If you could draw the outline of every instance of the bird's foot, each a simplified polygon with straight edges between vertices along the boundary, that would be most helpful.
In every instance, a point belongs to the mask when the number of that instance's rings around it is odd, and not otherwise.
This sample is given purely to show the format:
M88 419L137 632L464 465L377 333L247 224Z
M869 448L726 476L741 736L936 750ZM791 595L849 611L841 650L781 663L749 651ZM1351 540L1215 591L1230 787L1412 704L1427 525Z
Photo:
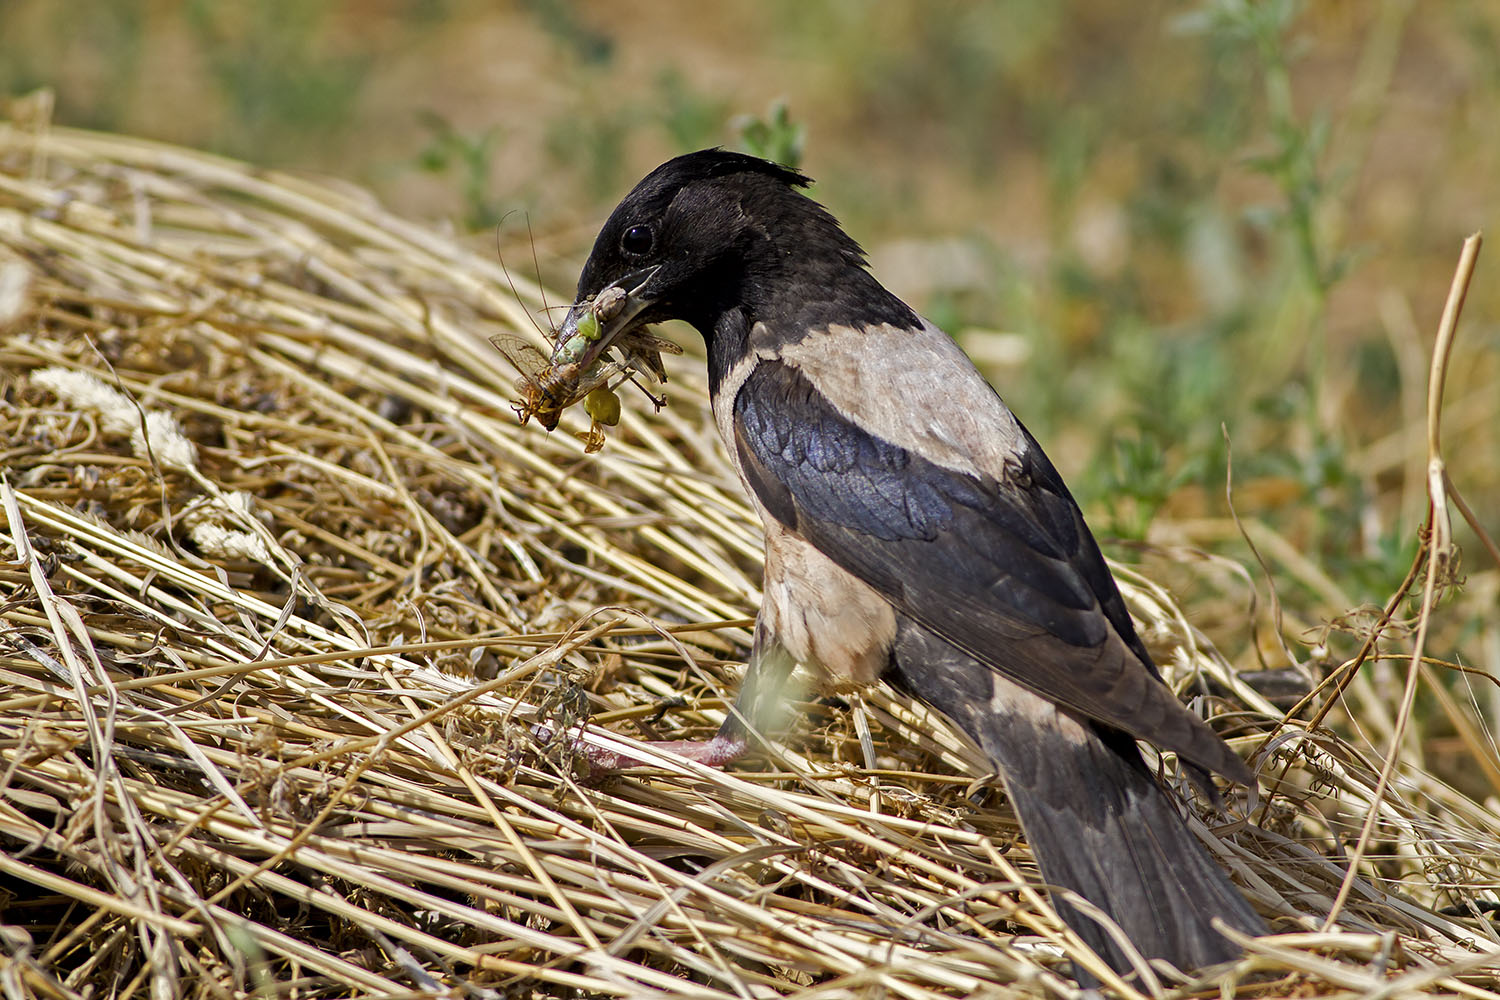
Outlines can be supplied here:
M720 768L736 760L744 754L748 745L743 737L721 734L709 740L652 741L645 745L656 751L671 754L714 768ZM573 744L573 749L587 760L591 771L596 775L630 768L655 766L651 761L595 745L580 739ZM538 728L535 733L544 744L550 744L555 734L545 728Z
M740 738L718 735L708 741L698 740L655 741L645 744L654 750L675 755L714 768L719 768L731 763L744 754L747 748L747 742ZM594 768L600 770L617 770L625 768L654 766L651 762L625 754L603 748L589 746L582 749Z

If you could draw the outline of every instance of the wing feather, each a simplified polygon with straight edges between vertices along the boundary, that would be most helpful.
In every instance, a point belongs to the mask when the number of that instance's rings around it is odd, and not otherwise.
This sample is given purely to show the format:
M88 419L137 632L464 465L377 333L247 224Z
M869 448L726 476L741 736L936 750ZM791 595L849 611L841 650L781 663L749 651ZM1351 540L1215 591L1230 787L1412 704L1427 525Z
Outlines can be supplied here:
M1177 752L1190 761L1243 782L1250 773L1215 733L1180 705L1161 680L1134 631L1115 583L1072 497L1029 433L1003 480L956 471L869 434L826 399L800 369L777 359L763 359L741 385L734 402L735 449L747 481L766 510L841 566L879 591L897 608L980 662L1059 704Z

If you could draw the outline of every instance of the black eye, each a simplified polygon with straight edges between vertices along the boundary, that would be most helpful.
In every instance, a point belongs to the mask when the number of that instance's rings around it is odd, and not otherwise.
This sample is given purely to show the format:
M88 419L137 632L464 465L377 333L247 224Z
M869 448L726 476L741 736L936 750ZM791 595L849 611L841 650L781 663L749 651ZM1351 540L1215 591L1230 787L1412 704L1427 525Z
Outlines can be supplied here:
M648 225L635 225L628 228L622 235L620 241L620 248L623 253L632 256L643 256L651 250L654 242L654 233Z

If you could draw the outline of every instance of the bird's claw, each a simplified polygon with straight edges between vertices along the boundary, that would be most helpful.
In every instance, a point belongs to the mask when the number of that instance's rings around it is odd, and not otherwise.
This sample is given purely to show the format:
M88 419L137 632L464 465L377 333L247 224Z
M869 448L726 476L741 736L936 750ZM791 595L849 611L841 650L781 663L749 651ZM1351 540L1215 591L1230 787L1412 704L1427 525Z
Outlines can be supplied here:
M656 751L671 754L713 768L720 768L736 760L744 754L748 744L744 738L721 733L709 740L680 740L648 742L644 745ZM631 768L659 766L654 762L593 744L580 736L573 740L570 750L587 761L590 780L609 773ZM558 733L546 725L532 726L532 735L542 747L551 749Z

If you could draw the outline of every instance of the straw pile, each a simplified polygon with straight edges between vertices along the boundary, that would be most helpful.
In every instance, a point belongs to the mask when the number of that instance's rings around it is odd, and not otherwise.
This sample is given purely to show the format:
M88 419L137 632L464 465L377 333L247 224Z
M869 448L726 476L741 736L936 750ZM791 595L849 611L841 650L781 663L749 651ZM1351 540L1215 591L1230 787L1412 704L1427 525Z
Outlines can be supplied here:
M655 770L591 777L565 741L539 743L538 721L604 744L711 735L736 687L757 597L759 533L715 440L696 366L680 358L661 414L637 400L601 454L584 455L575 414L554 434L515 422L510 378L488 337L535 334L538 291L451 240L387 214L363 195L139 140L0 122L0 839L0 982L7 996L848 996L1074 995L1068 960L1090 969L1118 994L1494 996L1499 946L1470 901L1494 898L1500 826L1492 812L1405 768L1376 802L1378 754L1291 722L1259 764L1267 793L1198 829L1277 930L1227 973L1185 985L1156 970L1122 983L1057 923L1002 795L984 790L985 763L948 725L880 690L855 705L793 705L783 739L728 775L662 756ZM1282 714L1238 680L1162 591L1130 578L1126 594L1172 680L1190 692L1247 756ZM1367 816L1375 818L1359 873L1339 906L1343 856Z

